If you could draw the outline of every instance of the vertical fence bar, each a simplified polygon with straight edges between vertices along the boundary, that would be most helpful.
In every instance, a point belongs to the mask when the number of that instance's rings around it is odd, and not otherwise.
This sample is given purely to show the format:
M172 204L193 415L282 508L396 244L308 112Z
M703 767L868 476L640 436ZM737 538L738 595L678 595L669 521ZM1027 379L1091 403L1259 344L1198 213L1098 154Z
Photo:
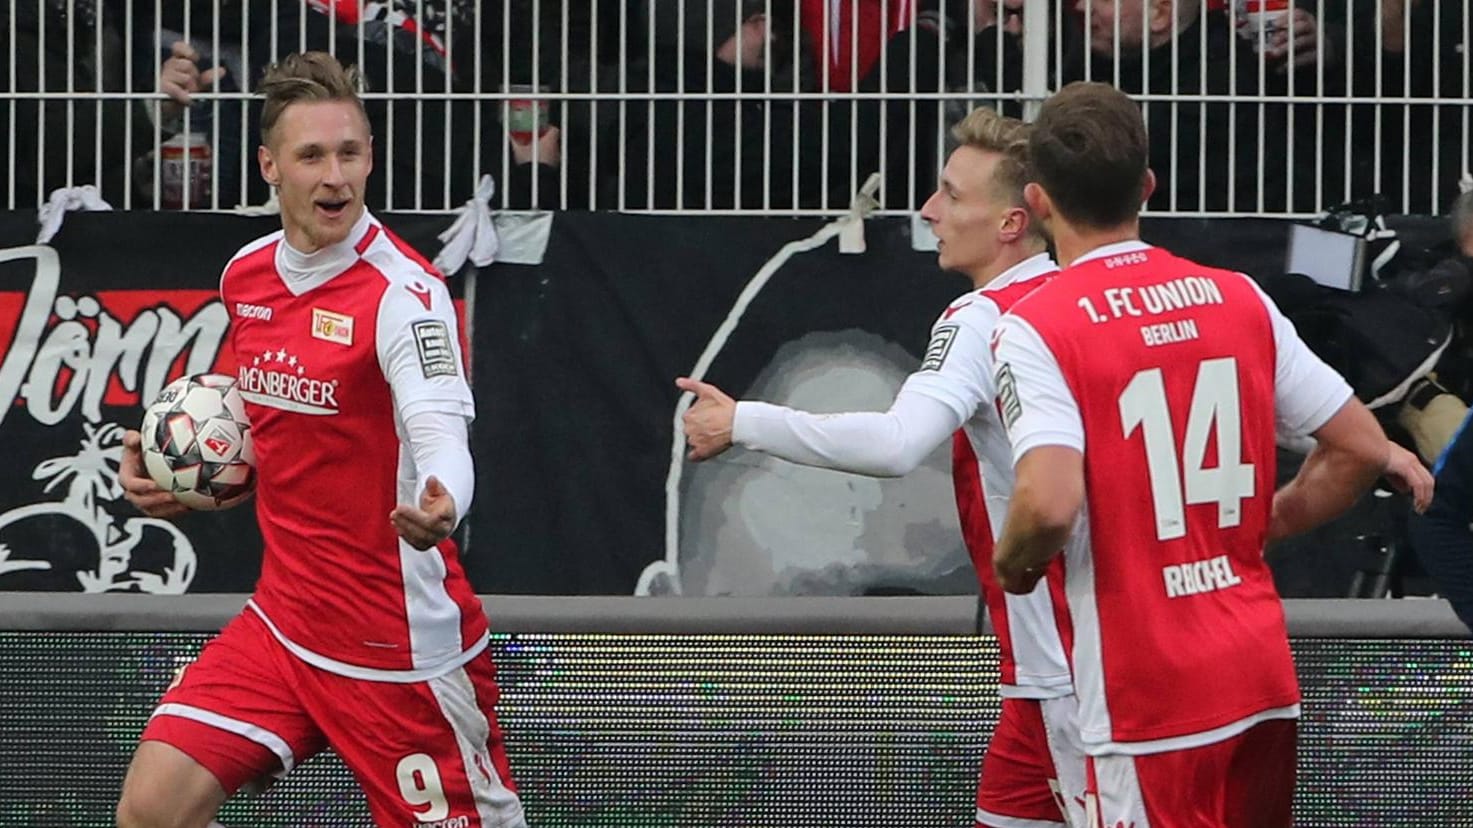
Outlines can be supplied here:
M93 138L93 167L95 182L101 190L103 180L104 164L102 148L102 136L106 126L106 115L104 104L108 96L108 76L104 52L103 32L106 19L106 12L103 3L98 3L94 8L93 31L94 65L96 69L93 86L96 96L93 106L94 125Z
M761 202L763 212L772 211L772 187L773 167L772 162L774 151L772 125L773 94L772 80L775 67L773 61L773 48L775 25L771 0L766 0L764 7L764 53L763 62L765 69L763 73L763 116L764 156L762 160L762 191ZM796 45L792 52L795 62L798 51ZM796 210L796 202L791 206ZM796 72L796 66L791 68Z
M1228 115L1227 143L1228 147L1227 162L1227 196L1226 205L1228 209L1235 209L1237 205L1236 181L1237 121L1237 104L1229 97L1226 103ZM1238 89L1237 50L1241 45L1236 37L1230 34L1228 92ZM1229 32L1236 32L1238 24L1235 5L1230 2L1228 6L1229 20ZM1205 84L1202 89L1204 109L1209 106L1213 96L1208 95L1210 91Z
M418 23L419 30L413 38L414 46L414 162L416 172L424 169L424 95L425 91L424 52L425 41L428 33L428 15L420 11ZM424 210L423 188L424 176L420 174L414 175L413 200L415 210ZM386 38L391 43L396 38L392 20L386 20ZM397 87L391 86L389 91L396 103L400 96Z
M1462 76L1461 95L1466 100L1473 91L1473 78L1470 78L1470 57L1466 52L1470 46L1468 38L1473 31L1473 11L1466 0L1464 0L1463 9L1461 38L1466 46L1462 62ZM1467 175L1470 170L1470 145L1470 129L1469 106L1461 106L1461 144L1462 174Z
M1314 134L1315 146L1319 147L1315 151L1314 174L1314 213L1324 211L1324 155L1330 148L1325 145L1329 137L1324 134L1324 97L1329 91L1324 82L1324 67L1327 61L1322 42L1314 61L1314 95L1320 99L1314 106ZM1349 28L1346 28L1346 40L1349 40ZM1319 23L1323 28L1324 20L1322 15Z
M1381 193L1383 186L1381 152L1382 154L1383 106L1381 101L1385 94L1384 59L1385 44L1384 37L1384 23L1381 0L1377 0L1374 26L1375 36L1374 41L1376 53L1375 58L1375 72L1373 81L1375 101L1373 105L1373 131L1373 192ZM1405 32L1403 32L1403 54L1405 57Z
M45 201L46 171L43 141L38 139L34 160L37 172L34 196L34 205L39 206ZM37 0L38 44L45 44L47 37L46 17L44 0ZM47 89L44 49L38 49L36 58L37 74L37 91ZM36 106L37 118L37 137L45 136L46 110L46 99L38 97Z
M212 210L220 210L220 145L221 123L221 100L214 94L218 88L218 81L212 88L205 90L213 96L209 104L211 115L211 133L210 137L211 153L211 173L210 204ZM222 10L218 1L211 15L211 42L212 68L223 65L221 50L221 14Z
M502 3L502 35L501 40L502 70L497 109L499 125L493 140L497 141L500 150L499 155L501 159L500 180L503 186L500 187L503 207L509 206L510 198L509 189L510 183L511 157L508 142L508 123L510 108L510 101L505 95L510 90L511 76L511 66L512 20L510 3Z
M124 159L123 182L124 186L122 209L132 209L134 182L133 178L134 166L133 161L135 152L133 143L135 99L129 99L124 110ZM133 72L134 52L133 0L125 0L124 7L124 59L124 88L127 93L135 92ZM12 88L14 88L14 76L15 56L13 50L10 57ZM14 5L12 1L11 34L12 43L15 35ZM13 134L16 127L14 105L12 101L11 110L11 128ZM14 183L12 177L10 207L14 208ZM11 167L14 171L14 146L11 142Z
M1207 212L1207 152L1209 100L1205 97L1209 90L1207 70L1209 63L1205 60L1200 60L1197 92L1200 97L1196 105L1198 117L1197 189L1198 193L1197 208L1198 212ZM1207 55L1206 26L1198 26L1199 54ZM1203 14L1206 14L1207 0L1200 0Z
M569 79L569 56L571 39L569 5L568 0L562 0L561 13L561 24L559 85L560 91L565 95L570 91ZM567 159L572 157L571 147L567 146L567 133L565 129L559 139L561 153L558 163L558 208L567 210L569 206L568 190ZM565 128L568 123L569 115L569 100L564 96L559 105L559 124ZM589 63L595 63L594 55L591 51ZM591 31L595 26L596 20L590 20Z
M1412 3L1404 3L1403 8L1403 36L1402 119L1402 166L1402 196L1400 210L1404 212L1411 212L1411 168L1410 163L1412 112L1413 105L1411 101L1413 93L1411 68L1414 45L1412 41L1411 15Z
M890 145L888 130L888 120L890 100L889 49L881 49L879 57L879 88L881 96L875 103L876 120L872 127L878 130L877 155L876 162L881 178L881 202L890 206L898 195L889 191L889 169L888 156ZM881 15L887 26L895 11L892 2L904 2L904 0L881 0Z
M1343 149L1344 161L1344 176L1339 201L1343 203L1348 201L1353 190L1352 183L1354 172L1352 163L1353 159L1352 147L1353 115L1356 105L1347 101L1344 110ZM1347 53L1345 61L1345 89L1347 98L1353 98L1356 93L1354 82L1354 72L1356 43L1353 0L1345 0L1345 8L1347 24Z
M238 102L240 150L239 165L239 201L242 205L250 203L248 194L249 172L251 168L253 155L249 150L253 142L248 126L249 101L243 98ZM249 10L252 4L248 2L241 2L241 54L240 65L243 75L237 79L236 84L243 94L250 95L253 90L252 83L250 53L252 34L249 18Z
M829 208L830 174L830 102L827 97L832 91L831 67L838 52L838 31L834 17L834 6L832 2L825 2L822 11L822 45L819 56L821 66L820 71L820 85L825 95L820 104L820 120L821 206L825 209Z
M1442 142L1441 123L1441 106L1435 104L1430 107L1431 133L1432 137L1431 178L1432 183L1428 213L1433 215L1438 214L1442 206L1440 195L1441 191L1440 183L1441 179L1440 151ZM1432 81L1429 97L1435 99L1441 96L1442 20L1442 0L1433 0L1433 46Z
M447 99L444 104L442 119L443 135L442 184L442 209L451 209L452 176L455 174L451 159L453 148L451 137L456 124L452 114L463 106L460 100ZM442 43L444 50L443 63L444 91L448 95L456 91L454 80L457 69L455 49L455 21L457 12L453 5L446 9L444 17L445 25ZM471 186L475 186L476 179L472 179ZM458 125L464 127L463 121Z
M745 36L742 4L738 3L732 8L732 14L736 18L735 43L738 63L735 88L738 98L730 104L734 112L734 130L730 138L734 146L734 172L733 205L736 209L741 209L744 204L743 197L743 122L744 96L748 90L743 89L744 75ZM713 175L713 153L710 148L714 141L715 135L708 126L708 148L706 154L708 188L710 187ZM707 105L708 123L710 123L710 114L714 106ZM706 203L708 208L713 204L709 195ZM770 138L764 136L764 145Z
M789 108L791 124L791 152L789 160L789 179L791 204L796 207L800 202L800 160L799 156L800 148L799 132L801 125L800 111L803 104L794 98L794 105ZM795 4L792 19L793 53L796 61L801 57L801 9ZM791 83L791 91L795 94L799 91L802 72L800 67L795 67L795 71L790 73ZM820 53L817 58L822 61L824 56Z

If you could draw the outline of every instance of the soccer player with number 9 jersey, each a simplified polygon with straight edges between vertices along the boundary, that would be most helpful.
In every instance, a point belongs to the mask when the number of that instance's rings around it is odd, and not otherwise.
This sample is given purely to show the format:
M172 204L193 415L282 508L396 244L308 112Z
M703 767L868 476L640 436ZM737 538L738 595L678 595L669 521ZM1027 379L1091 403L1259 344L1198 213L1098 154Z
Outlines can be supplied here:
M285 56L262 80L260 170L280 196L282 229L247 245L227 265L220 284L257 459L257 517L264 544L261 578L247 607L176 677L152 715L128 772L117 814L121 828L205 828L225 800L242 786L284 773L330 746L363 786L376 825L434 828L525 828L523 809L511 778L494 709L498 693L488 647L488 623L448 536L470 506L475 482L466 428L474 413L454 308L440 273L369 214L362 199L372 164L371 136L354 75L325 52ZM142 473L137 432L128 433L119 475L131 503L152 516L171 517L183 508Z

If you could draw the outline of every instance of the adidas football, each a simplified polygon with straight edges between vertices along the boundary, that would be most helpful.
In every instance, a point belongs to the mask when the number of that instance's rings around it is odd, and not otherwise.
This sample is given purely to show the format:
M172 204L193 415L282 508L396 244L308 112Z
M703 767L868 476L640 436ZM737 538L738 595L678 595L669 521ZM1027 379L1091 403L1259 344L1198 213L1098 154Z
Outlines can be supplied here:
M200 374L179 379L165 387L145 410L140 430L144 465L152 480L187 506L199 510L213 510L229 507L254 488L256 478L249 420L234 378L220 374Z

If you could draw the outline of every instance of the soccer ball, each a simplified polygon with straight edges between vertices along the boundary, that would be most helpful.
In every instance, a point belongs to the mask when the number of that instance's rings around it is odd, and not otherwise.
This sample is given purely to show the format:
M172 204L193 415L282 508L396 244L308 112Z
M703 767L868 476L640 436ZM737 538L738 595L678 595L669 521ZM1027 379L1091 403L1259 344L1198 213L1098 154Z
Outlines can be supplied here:
M256 481L250 423L234 378L220 374L202 374L181 378L168 385L145 410L140 430L144 465L152 480L182 503L195 510L214 510L232 506L253 489Z

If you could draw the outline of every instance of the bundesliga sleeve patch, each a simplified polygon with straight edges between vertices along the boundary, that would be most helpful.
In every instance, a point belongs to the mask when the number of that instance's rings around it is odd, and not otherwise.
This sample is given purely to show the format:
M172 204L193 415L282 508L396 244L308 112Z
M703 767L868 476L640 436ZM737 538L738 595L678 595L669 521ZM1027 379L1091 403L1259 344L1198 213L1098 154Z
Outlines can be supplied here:
M1010 430L1022 415L1022 409L1014 378L1008 364L1004 363L998 368L996 377L998 392L997 403L999 414L1006 428Z
M439 376L455 376L458 372L449 332L445 323L437 320L426 320L413 323L412 329L424 377L428 379Z
M939 371L943 365L952 345L958 329L953 325L939 327L935 330L926 351L919 371Z

